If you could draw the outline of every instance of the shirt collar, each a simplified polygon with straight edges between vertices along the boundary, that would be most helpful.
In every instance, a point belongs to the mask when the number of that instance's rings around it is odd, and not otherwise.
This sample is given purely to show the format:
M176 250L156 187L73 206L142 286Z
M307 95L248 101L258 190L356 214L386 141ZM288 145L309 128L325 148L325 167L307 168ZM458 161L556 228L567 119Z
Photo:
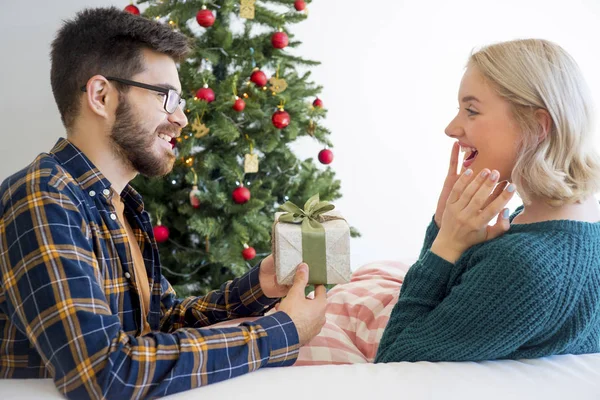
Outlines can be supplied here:
M103 194L106 198L110 195L111 183L96 167L88 157L67 139L60 137L50 153L61 165L66 171L70 173L84 191L95 194ZM141 195L127 183L122 193L125 203L129 203L131 207L139 212L143 211L144 207Z
M110 191L111 184L84 153L79 150L76 146L66 139L60 138L50 152L66 171L70 173L84 191L100 193L106 194L105 190Z
M122 197L125 203L135 210L139 213L144 212L144 206L142 197L131 185L127 184L122 193Z

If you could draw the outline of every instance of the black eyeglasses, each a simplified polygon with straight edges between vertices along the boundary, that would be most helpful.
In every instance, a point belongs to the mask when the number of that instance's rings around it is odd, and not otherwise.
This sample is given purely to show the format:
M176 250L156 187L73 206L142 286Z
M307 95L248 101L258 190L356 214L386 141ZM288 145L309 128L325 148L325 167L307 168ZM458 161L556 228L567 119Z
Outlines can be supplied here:
M106 77L106 79L110 81L115 81L127 85L138 87L149 90L155 91L160 93L165 94L165 97L163 106L165 111L169 114L171 114L175 112L178 106L184 111L186 102L181 97L177 91L173 89L169 89L162 87L158 86L150 85L143 83L120 78L112 77ZM86 86L82 86L81 90L86 93Z

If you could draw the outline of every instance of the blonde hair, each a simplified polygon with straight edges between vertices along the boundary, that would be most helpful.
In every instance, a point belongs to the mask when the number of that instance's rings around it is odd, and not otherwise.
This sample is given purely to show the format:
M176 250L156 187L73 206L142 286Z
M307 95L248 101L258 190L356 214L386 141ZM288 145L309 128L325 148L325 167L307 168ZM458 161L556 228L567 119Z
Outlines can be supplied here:
M587 85L578 66L572 57L558 45L545 40L529 39L504 42L487 46L471 55L469 65L475 66L492 85L500 96L507 100L511 105L513 115L523 132L516 163L513 169L511 179L515 183L524 202L528 204L532 196L543 198L554 206L580 201L600 190L600 158L594 148L592 140L593 126L593 106ZM552 119L551 129L544 138L542 128L534 113L541 109L547 111Z

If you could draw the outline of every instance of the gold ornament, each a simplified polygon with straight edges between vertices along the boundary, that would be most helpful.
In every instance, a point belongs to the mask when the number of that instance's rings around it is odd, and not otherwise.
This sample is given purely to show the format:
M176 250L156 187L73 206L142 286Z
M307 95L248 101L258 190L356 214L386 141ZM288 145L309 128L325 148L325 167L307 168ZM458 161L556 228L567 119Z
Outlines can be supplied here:
M240 11L240 16L241 18L250 19L254 19L255 17L255 4L256 0L241 0Z
M310 120L309 123L308 128L307 132L308 130L309 135L314 136L315 131L316 129L316 125L313 120Z
M210 132L210 128L209 128L201 122L200 118L196 116L196 118L191 126L191 128L194 133L194 137L198 139L199 139L205 136Z
M282 78L270 77L269 82L271 85L269 89L274 92L279 93L284 92L287 88L287 82Z
M258 172L259 166L258 154L254 153L247 153L249 154L245 154L244 167L244 172L247 173L254 173Z

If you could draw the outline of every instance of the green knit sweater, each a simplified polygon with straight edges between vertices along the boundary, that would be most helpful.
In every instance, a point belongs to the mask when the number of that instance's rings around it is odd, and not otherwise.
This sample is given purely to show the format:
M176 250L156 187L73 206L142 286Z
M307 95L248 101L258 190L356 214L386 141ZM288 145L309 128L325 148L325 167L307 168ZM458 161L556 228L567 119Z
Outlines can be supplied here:
M397 303L393 310L381 340L375 362L422 361L477 361L481 360L534 358L558 354L576 354L600 352L600 224L563 220L524 224L515 224L501 237L472 247L453 264L433 254L430 248L439 230L433 221L428 228L421 256L406 274ZM519 208L511 217L511 221L523 209Z

